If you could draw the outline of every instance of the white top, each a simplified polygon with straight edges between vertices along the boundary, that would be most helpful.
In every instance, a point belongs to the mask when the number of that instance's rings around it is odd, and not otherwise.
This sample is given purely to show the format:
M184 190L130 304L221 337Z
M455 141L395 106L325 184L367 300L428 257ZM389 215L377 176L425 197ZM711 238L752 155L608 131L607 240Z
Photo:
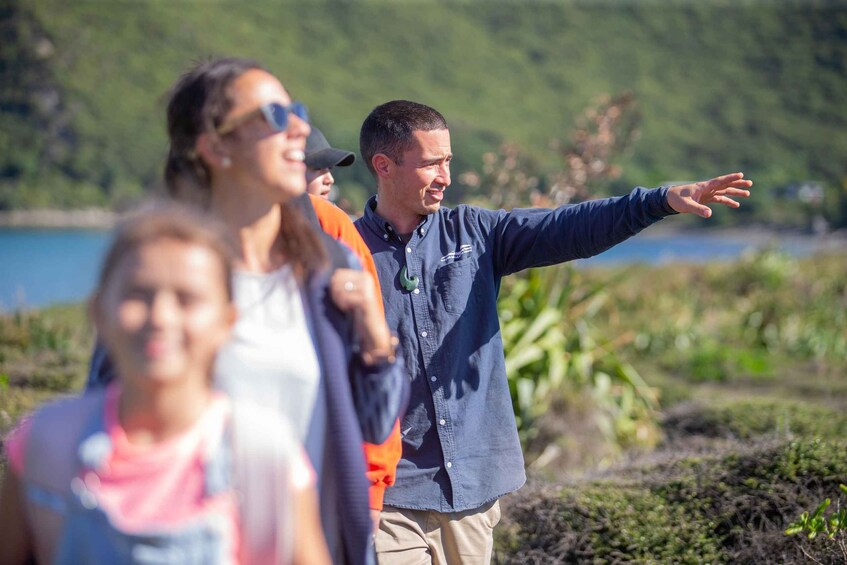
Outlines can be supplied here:
M236 399L250 401L278 410L287 417L293 429L303 443L319 477L323 450L324 431L326 426L325 397L318 359L309 329L301 293L291 267L285 266L270 273L235 272L233 282L234 297L239 314L231 339L218 353L214 370L215 385Z

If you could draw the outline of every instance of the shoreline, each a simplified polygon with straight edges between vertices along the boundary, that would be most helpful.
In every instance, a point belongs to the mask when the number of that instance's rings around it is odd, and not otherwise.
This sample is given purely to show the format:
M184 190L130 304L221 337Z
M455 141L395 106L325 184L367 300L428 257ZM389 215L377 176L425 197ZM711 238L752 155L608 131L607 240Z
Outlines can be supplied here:
M847 242L847 228L819 234L812 233L799 227L784 227L755 224L746 227L732 226L685 226L655 225L637 236L645 239L666 237L673 234L685 235L700 235L707 234L714 237L744 239L754 243L762 244L775 239L818 242L824 247L839 247ZM0 211L0 228L41 229L78 229L111 230L124 215L104 208L87 208L72 210L48 209L39 209Z
M89 209L70 210L42 209L0 211L0 228L40 228L63 229L90 229L107 230L113 228L121 214L100 208L87 208Z
M782 240L801 240L827 242L847 242L847 229L838 229L819 233L815 233L803 228L792 226L771 226L759 224L753 224L746 226L731 225L727 226L673 226L667 224L651 226L634 237L649 238L657 238L672 235L687 235L691 236L704 235L730 239L744 239L754 243L760 243L775 239Z

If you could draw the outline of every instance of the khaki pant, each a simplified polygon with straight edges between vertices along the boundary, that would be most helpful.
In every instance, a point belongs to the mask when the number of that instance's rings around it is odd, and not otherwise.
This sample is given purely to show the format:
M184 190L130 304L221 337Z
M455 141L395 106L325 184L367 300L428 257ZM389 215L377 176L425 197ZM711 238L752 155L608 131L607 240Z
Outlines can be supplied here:
M495 501L476 509L464 512L448 513L426 510L412 510L386 506L380 514L380 526L375 536L375 543L379 565L424 565L428 564L445 565L489 564L492 558L493 544L493 530L500 519L499 501Z

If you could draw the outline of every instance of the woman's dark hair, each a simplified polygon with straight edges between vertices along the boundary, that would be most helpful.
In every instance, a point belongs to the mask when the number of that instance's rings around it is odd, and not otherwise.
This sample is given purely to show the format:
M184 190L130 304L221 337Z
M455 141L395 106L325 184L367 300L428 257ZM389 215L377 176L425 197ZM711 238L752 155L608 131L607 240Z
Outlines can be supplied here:
M170 90L167 107L167 129L169 141L169 149L164 175L166 184L172 196L177 196L180 189L191 189L185 183L193 184L197 188L208 189L211 180L209 169L195 152L196 139L203 133L216 131L233 104L228 95L228 90L233 81L249 70L265 70L259 63L248 59L225 58L201 62L182 75Z
M252 70L268 71L256 61L237 58L221 58L201 62L182 75L170 90L167 105L167 130L169 141L168 155L164 171L164 179L169 195L178 201L207 208L210 201L211 171L196 152L195 148L197 139L203 132L215 132L234 103L229 95L229 88L233 82L246 72ZM326 260L326 253L316 233L297 208L287 203L280 205L281 224L276 243L278 247L300 276L324 266Z
M376 175L372 162L373 155L383 153L396 163L401 165L404 152L412 147L414 131L429 131L448 128L445 118L435 109L426 105L406 100L394 100L374 108L364 121L360 131L360 152L366 165L372 174Z

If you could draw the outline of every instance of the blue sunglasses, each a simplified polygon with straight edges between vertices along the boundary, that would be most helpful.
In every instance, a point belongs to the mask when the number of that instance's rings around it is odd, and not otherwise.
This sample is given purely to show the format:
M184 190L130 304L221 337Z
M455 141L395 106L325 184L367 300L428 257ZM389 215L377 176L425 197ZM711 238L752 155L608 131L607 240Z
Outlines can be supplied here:
M236 118L229 123L222 126L216 130L219 135L225 135L232 132L239 126L253 118L257 115L261 114L272 129L277 132L285 131L289 122L289 114L293 114L302 120L307 122L309 121L307 108L302 102L293 102L288 106L273 102L261 106L253 111Z

